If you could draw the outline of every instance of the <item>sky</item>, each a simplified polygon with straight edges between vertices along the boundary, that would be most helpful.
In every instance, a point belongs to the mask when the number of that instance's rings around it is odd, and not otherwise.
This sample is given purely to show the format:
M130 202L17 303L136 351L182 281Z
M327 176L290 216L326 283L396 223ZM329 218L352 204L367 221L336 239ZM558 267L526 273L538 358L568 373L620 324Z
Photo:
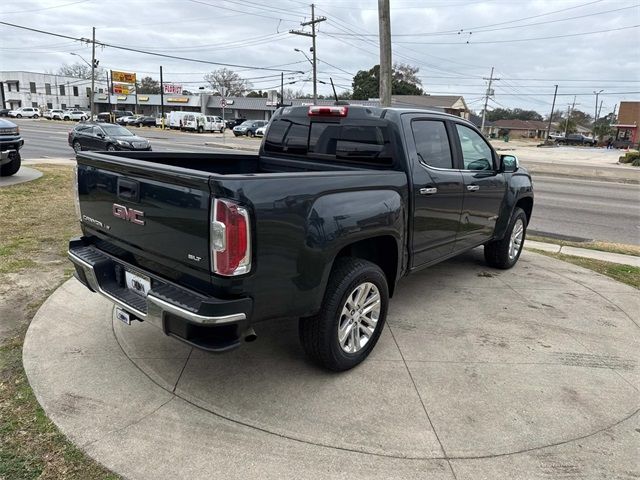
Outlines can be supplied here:
M576 96L576 108L594 114L595 92L601 90L602 116L610 112L622 100L640 100L640 0L390 0L393 61L416 66L426 94L462 94L472 111L482 109L488 78L494 66L493 94L487 108L523 108L550 113L555 84L559 85L556 108L566 109ZM280 73L284 69L286 87L311 93L311 65L298 49L310 55L311 37L289 34L289 30L311 31L299 24L311 18L311 4L297 0L103 0L1 0L0 21L76 38L88 38L96 26L96 40L110 45L143 50L148 54L97 46L96 55L102 68L134 72L159 79L159 65L163 66L165 82L174 82L196 91L203 83L203 74L225 66L207 63L234 64L233 70L250 80L255 89L279 89ZM318 64L319 94L330 95L329 77L340 91L351 88L353 74L379 63L377 0L316 0L316 15L327 19L318 24L317 47ZM62 65L80 60L71 53L91 59L91 45L80 41L28 31L0 24L0 70L55 72ZM180 56L185 60L165 58L147 53Z

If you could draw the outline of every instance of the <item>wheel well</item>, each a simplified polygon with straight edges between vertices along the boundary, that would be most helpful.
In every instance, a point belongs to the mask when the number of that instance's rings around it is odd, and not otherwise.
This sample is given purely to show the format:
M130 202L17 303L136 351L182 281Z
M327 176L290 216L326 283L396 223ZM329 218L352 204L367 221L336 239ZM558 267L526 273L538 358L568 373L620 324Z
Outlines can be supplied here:
M533 205L533 199L530 197L525 197L521 199L516 203L516 207L518 207L522 209L525 213L527 217L527 224L529 224L531 218Z
M359 241L344 247L338 254L336 258L349 256L364 259L376 264L382 269L387 279L389 290L389 296L393 296L398 265L398 247L397 242L393 236L380 236Z

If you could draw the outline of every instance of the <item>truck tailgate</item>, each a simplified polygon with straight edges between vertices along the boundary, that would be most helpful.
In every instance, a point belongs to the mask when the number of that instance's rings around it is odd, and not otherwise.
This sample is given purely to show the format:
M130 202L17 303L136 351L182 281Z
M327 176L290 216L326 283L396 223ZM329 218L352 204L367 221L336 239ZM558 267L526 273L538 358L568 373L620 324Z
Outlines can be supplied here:
M101 154L79 154L78 159L78 186L82 224L86 235L94 235L98 247L128 262L159 274L171 280L206 288L210 281L209 226L210 193L207 173L156 164L148 162Z

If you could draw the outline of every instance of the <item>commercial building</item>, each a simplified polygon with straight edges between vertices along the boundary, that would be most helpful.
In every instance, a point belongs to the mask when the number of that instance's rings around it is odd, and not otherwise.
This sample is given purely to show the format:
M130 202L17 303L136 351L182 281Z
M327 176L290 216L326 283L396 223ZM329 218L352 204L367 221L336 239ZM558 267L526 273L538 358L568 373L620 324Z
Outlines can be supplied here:
M222 116L224 103L224 118L243 118L255 120L268 120L277 108L274 102L270 102L267 98L237 97L223 97L206 94L186 95L164 94L164 109L165 113L172 111L186 111L199 112L209 115ZM144 115L159 116L161 109L161 94L150 94L108 95L104 93L97 93L95 97L96 112L104 112L116 109L133 111ZM402 108L424 108L453 114L468 119L469 113L463 98L459 96L393 96L392 106ZM376 99L369 100L348 100L349 104L377 107L380 102ZM295 106L312 105L312 99L285 99L286 104ZM321 99L316 102L320 105L332 105L335 101L331 99Z
M621 147L625 147L640 144L640 135L639 131L640 123L640 101L621 101L617 121L612 127L616 128L615 145Z
M90 109L91 81L74 77L23 71L0 71L0 108L36 107L42 110L53 109L77 108ZM106 92L106 84L96 80L96 92Z

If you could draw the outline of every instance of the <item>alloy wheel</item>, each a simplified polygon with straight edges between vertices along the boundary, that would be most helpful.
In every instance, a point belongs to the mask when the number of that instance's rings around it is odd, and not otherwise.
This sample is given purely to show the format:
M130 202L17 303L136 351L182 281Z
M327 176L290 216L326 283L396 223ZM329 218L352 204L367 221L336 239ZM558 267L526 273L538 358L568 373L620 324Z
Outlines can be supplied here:
M381 302L380 293L377 286L370 282L365 282L357 286L348 296L343 306L338 323L338 339L340 346L344 352L353 354L364 348L375 332L381 309Z
M522 218L518 218L514 224L510 238L508 255L510 260L514 260L520 251L522 247L524 232L524 224Z

